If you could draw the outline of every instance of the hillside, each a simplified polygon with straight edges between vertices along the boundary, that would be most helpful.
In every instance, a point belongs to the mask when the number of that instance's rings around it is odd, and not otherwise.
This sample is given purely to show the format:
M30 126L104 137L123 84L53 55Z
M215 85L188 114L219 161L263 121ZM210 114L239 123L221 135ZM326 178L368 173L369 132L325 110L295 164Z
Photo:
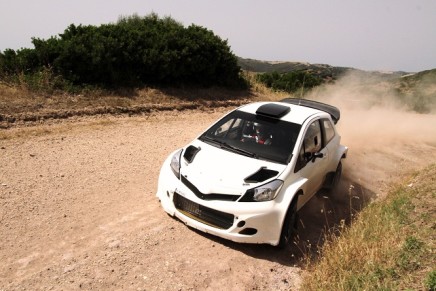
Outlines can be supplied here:
M335 79L336 79L350 72L358 72L362 74L375 76L389 79L399 77L409 73L400 71L396 72L389 72L365 71L349 67L334 66L326 64L313 64L305 62L274 61L263 61L238 57L238 65L244 70L259 73L265 73L274 72L283 73L302 70L311 72L325 78L329 77Z
M265 61L250 59L238 58L238 64L243 70L260 73L267 72L275 72L283 73L300 70L307 70L315 72L318 72L323 75L339 76L345 73L350 70L354 70L352 68L342 67L336 67L328 65L322 64L313 64L301 62L289 62L285 61L281 62L277 61Z

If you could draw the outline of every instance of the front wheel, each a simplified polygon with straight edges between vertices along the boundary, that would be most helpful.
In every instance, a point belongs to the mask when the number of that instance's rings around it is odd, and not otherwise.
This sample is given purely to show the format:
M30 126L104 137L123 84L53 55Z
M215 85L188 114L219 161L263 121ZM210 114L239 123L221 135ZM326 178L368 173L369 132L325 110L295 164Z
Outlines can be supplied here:
M296 234L298 219L297 206L297 201L296 199L291 202L291 203L286 214L281 233L280 240L278 246L279 248L283 248L291 245L293 239L295 234Z
M326 177L322 190L326 191L322 191L323 195L328 195L333 194L337 191L338 187L342 174L342 164L340 160L339 162L335 171L336 172L329 172Z
M335 192L338 188L339 182L341 178L342 174L342 164L343 163L339 162L336 170L334 175L330 190L330 192Z

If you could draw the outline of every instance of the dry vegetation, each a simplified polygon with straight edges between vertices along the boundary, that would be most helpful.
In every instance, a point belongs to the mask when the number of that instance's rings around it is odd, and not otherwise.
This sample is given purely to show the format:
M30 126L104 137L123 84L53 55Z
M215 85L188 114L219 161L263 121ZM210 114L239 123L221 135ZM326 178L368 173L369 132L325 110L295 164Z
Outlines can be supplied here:
M27 89L25 85L12 85L0 82L0 128L8 128L13 126L34 123L42 123L47 120L61 120L81 116L91 116L105 114L117 115L122 114L134 115L147 114L154 111L163 111L210 108L226 106L237 106L251 101L262 100L278 100L286 97L290 94L271 91L261 84L255 82L252 74L246 73L245 77L252 85L251 90L232 90L221 88L169 88L165 89L149 88L119 90L112 92L97 90L76 94L56 93L52 94L33 92Z
M40 122L50 119L64 119L79 116L90 116L104 114L141 114L153 111L159 111L179 109L197 109L205 106L210 107L221 106L225 104L236 105L241 103L251 95L247 92L233 92L222 89L200 90L192 90L174 89L164 90L149 88L139 89L122 92L92 92L85 94L72 95L68 94L61 94L47 95L30 92L22 88L7 86L0 83L0 126L6 128L28 122Z
M416 175L403 185L398 186L389 193L385 200L372 203L361 212L349 228L342 228L339 236L331 236L327 243L322 247L321 256L318 262L311 262L302 290L436 290L436 270L434 264L436 260L435 230L436 212L436 165L432 165Z

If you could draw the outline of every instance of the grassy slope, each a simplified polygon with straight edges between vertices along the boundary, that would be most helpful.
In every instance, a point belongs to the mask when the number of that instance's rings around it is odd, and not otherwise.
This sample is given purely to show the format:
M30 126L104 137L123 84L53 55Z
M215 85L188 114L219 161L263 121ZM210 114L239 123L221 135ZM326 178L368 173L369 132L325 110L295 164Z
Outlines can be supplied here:
M360 213L358 217L350 227L342 229L340 236L331 238L322 248L322 255L318 262L310 263L308 273L302 285L302 290L436 290L436 255L435 251L436 215L436 163L428 168L418 173L409 181L391 191L385 200L372 203Z

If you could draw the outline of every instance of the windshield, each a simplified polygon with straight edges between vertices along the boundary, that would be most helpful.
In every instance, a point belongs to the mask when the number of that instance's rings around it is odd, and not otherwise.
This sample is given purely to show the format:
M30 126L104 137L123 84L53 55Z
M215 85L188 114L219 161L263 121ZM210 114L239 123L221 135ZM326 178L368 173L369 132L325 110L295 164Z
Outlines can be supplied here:
M286 164L290 161L292 152L300 130L301 125L271 118L267 118L260 116L236 110L226 116L201 135L199 139L210 144L224 149L255 158L268 160L284 164Z

